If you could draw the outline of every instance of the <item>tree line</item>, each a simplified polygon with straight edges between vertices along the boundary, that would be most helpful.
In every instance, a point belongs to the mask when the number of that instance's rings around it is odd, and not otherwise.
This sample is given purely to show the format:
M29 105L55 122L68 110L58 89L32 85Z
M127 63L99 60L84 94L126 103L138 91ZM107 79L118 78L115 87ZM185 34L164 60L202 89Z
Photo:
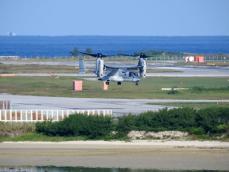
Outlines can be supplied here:
M122 116L117 118L113 118L108 116L89 116L82 114L75 114L71 115L63 120L64 121L54 122L50 121L40 122L36 124L36 132L51 136L85 136L91 139L99 138L112 137L117 138L122 137L126 137L129 131L135 130L142 131L172 131L170 130L179 131L183 131L188 132L193 135L201 135L212 136L225 134L227 138L229 135L229 108L225 107L211 107L213 108L208 108L197 110L191 108L187 108L165 109L155 112L150 111L136 115L128 114L130 115Z

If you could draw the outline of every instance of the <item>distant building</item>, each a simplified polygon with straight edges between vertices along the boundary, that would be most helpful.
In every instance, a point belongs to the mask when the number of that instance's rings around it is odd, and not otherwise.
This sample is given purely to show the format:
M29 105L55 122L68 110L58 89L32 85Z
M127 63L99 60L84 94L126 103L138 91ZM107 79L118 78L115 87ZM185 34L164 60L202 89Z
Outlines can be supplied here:
M204 57L205 56L195 56L195 62L200 63L204 63L205 62Z
M205 61L204 56L200 56L198 55L196 56L187 56L184 58L186 63L191 62L204 63Z
M195 57L193 56L187 56L185 57L185 61L186 63L190 62L194 62Z

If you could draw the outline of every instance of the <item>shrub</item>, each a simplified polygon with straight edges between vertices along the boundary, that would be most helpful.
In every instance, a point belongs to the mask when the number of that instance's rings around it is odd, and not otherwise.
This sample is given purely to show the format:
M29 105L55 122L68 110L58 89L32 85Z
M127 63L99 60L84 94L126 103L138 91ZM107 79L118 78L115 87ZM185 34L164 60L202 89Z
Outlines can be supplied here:
M118 122L116 127L117 131L123 133L121 132L126 133L130 131L135 129L136 121L136 116L129 114L130 115L120 117L118 118Z
M200 87L196 86L194 88L193 86L191 90L194 92L201 92L206 89L204 87Z
M35 130L35 124L33 123L24 123L18 122L20 123L10 122L0 122L0 136L14 136L21 135L27 133L34 132Z
M207 135L208 134L220 133L226 130L227 129L223 130L221 125L226 126L229 124L229 108L225 108L211 107L213 108L208 108L199 110L196 116L196 120L197 126L203 128L203 129Z
M58 132L56 128L58 128L55 126L57 126L56 122L48 121L43 121L45 122L40 122L36 123L36 131L40 133L43 133L47 135L56 135L57 131Z
M119 121L117 126L117 130L123 132L127 132L131 130L135 130L154 131L177 130L186 130L195 126L195 115L196 111L190 108L181 108L177 109L171 109L173 110L164 109L157 112L155 112L149 111L136 116L131 115L119 117Z
M126 134L131 130L148 131L185 131L195 135L203 135L224 134L229 135L229 108L213 107L199 110L195 110L191 108L164 109L157 112L153 112L151 111L139 114L140 115L132 115L122 116L117 119L114 123L111 117L97 116L75 115L71 115L63 120L64 121L56 122L47 121L40 123L36 123L36 131L47 135L56 136L56 135L63 136L86 136L89 138L114 138L121 137L125 138ZM114 130L116 134L111 134Z
M204 132L203 128L199 127L197 128L190 128L189 131L191 134L198 135L203 135L204 133Z
M111 117L99 116L90 116L79 114L73 114L63 120L64 121L56 122L46 121L41 123L37 123L36 127L36 131L44 134L53 136L57 135L62 136L87 136L90 138L94 138L102 136L105 136L110 134L112 130L112 121Z
M217 108L213 107L199 110L195 110L191 108L180 108L168 110L169 109L164 109L157 112L153 112L151 111L143 113L137 116L130 115L121 117L119 118L119 122L116 129L120 132L127 132L131 130L152 131L160 131L173 130L186 131L196 135L207 134L212 134L229 133L229 108Z
M167 92L167 94L173 95L178 93L178 89L177 91L174 87L172 89Z

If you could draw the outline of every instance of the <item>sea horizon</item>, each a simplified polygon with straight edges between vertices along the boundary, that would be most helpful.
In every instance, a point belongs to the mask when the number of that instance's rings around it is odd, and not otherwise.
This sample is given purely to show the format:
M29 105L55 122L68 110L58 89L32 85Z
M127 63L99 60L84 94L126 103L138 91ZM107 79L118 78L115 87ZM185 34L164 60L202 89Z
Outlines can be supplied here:
M135 34L137 35L120 34L90 34L65 34L53 35L39 34L41 35L37 34L16 34L15 32L15 35L1 34L0 33L0 38L1 36L5 37L4 36L8 37L27 36L39 36L50 37L48 36L52 37L52 36L56 37L75 36L102 36L107 37L105 36L109 37L112 36L116 37L114 36L129 37L229 37L229 35L142 35L138 34L140 35Z
M41 35L37 36L33 35L18 35L14 36L0 36L0 56L10 56L31 57L38 56L53 57L57 57L70 56L70 52L74 47L81 51L85 51L89 47L94 53L101 52L110 55L110 54L127 53L132 54L136 52L143 51L148 51L152 50L157 51L162 51L178 53L210 54L229 54L229 36L143 36L137 35L133 36L125 35L126 36L119 35L115 35L111 36L107 35L65 35L53 36L51 35L47 36Z

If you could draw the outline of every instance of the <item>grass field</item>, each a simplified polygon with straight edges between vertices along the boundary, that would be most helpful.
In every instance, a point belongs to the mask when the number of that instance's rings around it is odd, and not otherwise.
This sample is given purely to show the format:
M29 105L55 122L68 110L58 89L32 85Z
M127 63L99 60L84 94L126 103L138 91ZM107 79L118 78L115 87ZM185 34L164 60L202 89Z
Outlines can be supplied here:
M83 92L76 92L72 91L72 80L82 79L83 78L67 77L11 77L9 78L0 78L0 93L6 93L28 95L51 96L74 97L102 98L155 98L178 99L229 99L229 78L177 78L163 77L147 78L142 81L139 86L135 86L135 84L131 83L123 83L120 87L115 83L111 83L107 92L102 90L103 83L99 81L91 81L85 80L83 84ZM199 87L202 89L192 89L180 91L174 94L170 94L166 91L160 91L164 87L182 87L188 88Z
M197 109L197 110L200 109L212 107L229 107L229 103L227 102L217 102L219 103L211 102L206 103L202 102L194 103L182 102L178 102L180 103L148 103L146 104L153 105L161 105L166 106L181 107L187 107Z
M46 135L33 132L34 133L25 133L21 135L15 136L0 136L0 142L4 142L11 141L15 142L26 141L41 141L54 142L73 141L79 141L94 140L85 136L48 136ZM216 137L204 136L197 136L192 135L185 137L185 140L216 140L227 141L228 143L229 139L227 137L225 138ZM123 137L125 136L118 138L108 138L110 137L104 138L96 138L96 140L105 140L109 141L111 140L132 141L127 137ZM183 140L184 140L184 138L180 139ZM176 140L178 140L177 138Z
M14 65L0 64L0 74L5 73L75 73L79 71L79 70L72 66L68 66L60 65L61 66L55 65L40 65L36 64L22 65Z
M7 141L51 141L55 142L62 141L69 141L84 140L88 140L88 138L87 137L79 136L49 136L41 134L35 133L36 132L32 133L27 133L20 135L12 137L13 136L0 136L0 142Z

